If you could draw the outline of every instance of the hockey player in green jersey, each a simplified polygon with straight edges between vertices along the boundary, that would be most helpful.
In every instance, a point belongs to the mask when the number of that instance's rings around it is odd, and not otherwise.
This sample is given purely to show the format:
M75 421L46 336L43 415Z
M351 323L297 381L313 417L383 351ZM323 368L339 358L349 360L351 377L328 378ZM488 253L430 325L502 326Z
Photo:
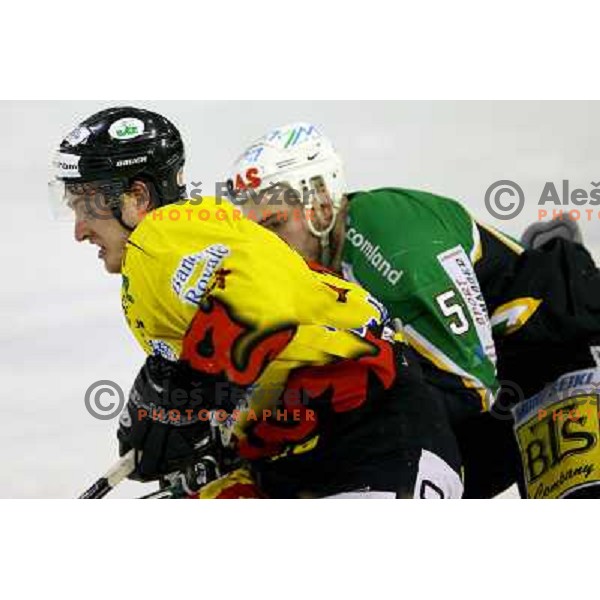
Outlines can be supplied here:
M317 261L362 284L386 305L392 316L401 319L407 339L423 358L429 381L444 396L461 447L465 469L465 496L490 497L514 482L523 467L528 490L530 482L547 475L545 465L561 462L547 452L548 440L519 440L522 461L512 429L514 424L507 406L534 395L566 372L594 367L594 347L600 344L600 275L583 246L559 239L539 250L526 252L522 246L504 234L475 221L461 203L425 192L394 188L346 193L342 163L329 141L313 125L297 123L275 129L251 145L235 163L228 183L230 198L250 216L279 235L311 261Z

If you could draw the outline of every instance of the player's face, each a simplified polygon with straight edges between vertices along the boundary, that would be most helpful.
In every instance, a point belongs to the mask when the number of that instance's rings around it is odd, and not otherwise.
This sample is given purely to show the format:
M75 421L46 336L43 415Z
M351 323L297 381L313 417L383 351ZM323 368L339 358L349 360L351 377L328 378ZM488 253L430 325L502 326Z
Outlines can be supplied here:
M79 242L87 241L99 247L98 258L103 261L106 269L109 273L119 273L121 269L121 263L125 244L130 232L123 228L112 212L105 195L97 188L90 184L74 185L67 188L67 202L75 214L75 239Z
M83 190L75 185L71 190L67 189L67 202L74 212L75 216L75 239L79 242L87 241L99 247L98 258L103 261L106 269L110 273L121 273L124 249L131 230L126 229L115 217L105 197L101 192L95 191L92 186L88 186ZM142 219L150 208L151 204L149 191L143 182L134 182L128 192L117 195L121 208L121 220L133 229Z
M291 207L283 206L278 208L274 215L273 210L265 210L260 214L258 223L277 235L297 251L305 258L311 260L318 260L319 256L319 246L318 239L313 236L308 228L306 211L300 206Z
M266 193L258 200L248 201L241 205L242 211L246 217L258 223L273 232L285 241L305 258L311 260L318 260L320 252L319 240L310 232L307 221L311 214L298 202L287 202L281 194L277 195Z
M99 202L91 202L89 196L81 196L70 199L69 203L75 214L75 239L79 242L88 241L99 248L98 258L103 261L106 269L109 273L120 273L123 253L129 232L121 226L108 207L104 206Z

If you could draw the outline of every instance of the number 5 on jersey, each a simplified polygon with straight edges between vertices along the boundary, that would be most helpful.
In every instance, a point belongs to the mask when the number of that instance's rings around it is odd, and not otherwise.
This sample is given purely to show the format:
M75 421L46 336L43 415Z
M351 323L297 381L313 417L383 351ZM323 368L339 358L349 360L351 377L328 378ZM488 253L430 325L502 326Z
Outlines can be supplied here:
M450 319L449 327L454 334L459 335L465 334L469 329L469 323L465 315L463 308L457 298L455 291L450 290L445 292L444 292L435 297L436 301L440 308L444 316Z

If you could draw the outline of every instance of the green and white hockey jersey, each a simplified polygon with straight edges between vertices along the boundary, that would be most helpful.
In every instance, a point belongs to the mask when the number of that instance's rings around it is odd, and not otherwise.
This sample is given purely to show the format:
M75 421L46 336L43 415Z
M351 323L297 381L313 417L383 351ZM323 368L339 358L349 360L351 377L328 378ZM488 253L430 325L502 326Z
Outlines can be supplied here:
M600 272L584 246L554 239L536 250L527 250L503 233L475 221L459 202L428 193L395 188L350 194L342 268L345 276L360 283L386 306L391 316L402 320L408 342L436 368L429 371L432 382L452 390L467 388L476 392L483 408L489 408L498 392L498 377L525 399L564 373L600 364ZM475 394L460 394L462 400Z
M344 276L361 284L384 304L392 317L401 318L407 340L419 353L440 369L460 379L462 385L477 392L485 409L489 407L499 387L496 375L496 355L488 309L474 267L481 256L481 240L478 226L468 212L456 201L423 192L392 188L350 194L342 266Z

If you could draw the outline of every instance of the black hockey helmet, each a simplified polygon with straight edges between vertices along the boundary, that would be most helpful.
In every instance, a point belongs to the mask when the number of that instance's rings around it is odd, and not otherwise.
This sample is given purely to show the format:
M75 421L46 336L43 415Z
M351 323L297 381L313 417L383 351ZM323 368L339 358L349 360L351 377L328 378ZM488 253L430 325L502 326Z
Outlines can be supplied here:
M53 163L54 184L59 188L58 195L65 199L65 188L79 184L99 185L116 217L120 219L120 196L136 178L148 184L155 207L185 199L186 190L183 181L183 168L185 160L184 145L178 130L170 121L161 115L144 109L124 106L110 108L96 113L83 121L61 142Z

